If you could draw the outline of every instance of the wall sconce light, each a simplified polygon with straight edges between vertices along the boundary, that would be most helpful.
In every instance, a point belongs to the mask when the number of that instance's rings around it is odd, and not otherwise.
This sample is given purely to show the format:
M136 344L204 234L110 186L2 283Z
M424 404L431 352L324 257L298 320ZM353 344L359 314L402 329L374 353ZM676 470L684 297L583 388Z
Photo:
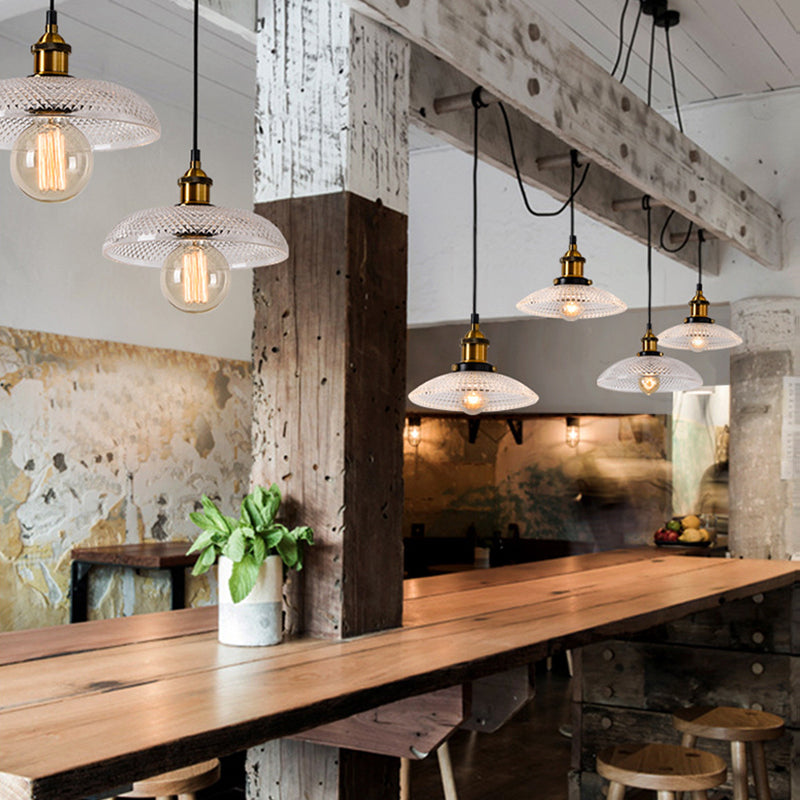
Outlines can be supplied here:
M417 415L410 415L407 419L406 436L408 441L411 446L416 447L420 444L421 438L421 418Z
M567 445L571 447L577 447L580 441L580 418L575 416L566 416L566 427L565 440Z

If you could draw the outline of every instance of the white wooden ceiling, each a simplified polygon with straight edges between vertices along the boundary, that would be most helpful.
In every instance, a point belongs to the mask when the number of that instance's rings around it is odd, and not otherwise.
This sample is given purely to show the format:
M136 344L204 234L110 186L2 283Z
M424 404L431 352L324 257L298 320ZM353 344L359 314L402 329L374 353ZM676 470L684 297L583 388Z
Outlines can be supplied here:
M680 104L738 95L758 93L800 85L800 0L670 0L669 7L681 12L681 22L670 32ZM610 70L617 52L619 21L625 0L531 0L560 30L596 61ZM646 97L647 71L652 17L642 16L626 84L641 97ZM663 30L657 28L653 104L657 109L673 107ZM632 32L640 0L630 0L625 20L626 42Z

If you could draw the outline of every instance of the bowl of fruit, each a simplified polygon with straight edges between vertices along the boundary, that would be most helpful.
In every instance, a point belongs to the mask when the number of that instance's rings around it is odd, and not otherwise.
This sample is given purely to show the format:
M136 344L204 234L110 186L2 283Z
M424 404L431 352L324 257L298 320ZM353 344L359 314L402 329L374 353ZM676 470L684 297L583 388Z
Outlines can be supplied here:
M654 534L654 543L660 547L709 547L712 542L712 536L707 529L702 527L702 522L697 515L693 514L681 517L674 517Z

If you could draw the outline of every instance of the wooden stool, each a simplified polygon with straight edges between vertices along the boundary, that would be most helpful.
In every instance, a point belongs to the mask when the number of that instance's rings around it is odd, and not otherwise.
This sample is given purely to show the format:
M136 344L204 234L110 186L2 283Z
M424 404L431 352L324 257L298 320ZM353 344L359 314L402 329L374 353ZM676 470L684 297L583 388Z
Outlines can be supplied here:
M218 781L220 776L220 762L217 758L208 761L134 782L132 791L118 796L126 798L156 798L160 800L176 797L180 800L195 800L195 793L212 785Z
M697 749L665 744L626 744L607 749L597 755L597 773L610 781L607 800L623 800L626 786L656 791L658 800L674 800L677 792L692 792L693 800L707 800L707 790L725 782L727 771L725 762L716 755Z
M748 788L746 743L749 748L758 800L770 800L770 794L763 742L780 738L784 731L784 721L776 715L761 711L731 707L693 707L673 712L673 722L676 728L683 733L682 745L693 747L698 737L730 742L733 776L734 800L747 800Z
M448 741L444 741L436 751L439 764L440 774L445 800L458 800L455 782L449 751ZM406 758L401 758L400 785L400 800L410 800L410 760Z

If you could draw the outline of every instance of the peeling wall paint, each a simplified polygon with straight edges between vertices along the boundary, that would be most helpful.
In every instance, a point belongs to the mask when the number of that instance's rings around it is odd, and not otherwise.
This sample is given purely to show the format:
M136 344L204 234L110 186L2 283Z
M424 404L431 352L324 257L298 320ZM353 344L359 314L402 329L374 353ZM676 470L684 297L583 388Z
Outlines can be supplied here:
M67 623L71 547L157 540L190 540L197 532L187 518L203 492L219 499L224 507L235 508L246 489L251 465L250 444L251 405L249 364L194 354L4 328L0 328L0 631ZM95 568L90 580L90 618L169 609L169 586L167 572ZM215 601L215 589L206 576L187 583L187 602L197 605Z

